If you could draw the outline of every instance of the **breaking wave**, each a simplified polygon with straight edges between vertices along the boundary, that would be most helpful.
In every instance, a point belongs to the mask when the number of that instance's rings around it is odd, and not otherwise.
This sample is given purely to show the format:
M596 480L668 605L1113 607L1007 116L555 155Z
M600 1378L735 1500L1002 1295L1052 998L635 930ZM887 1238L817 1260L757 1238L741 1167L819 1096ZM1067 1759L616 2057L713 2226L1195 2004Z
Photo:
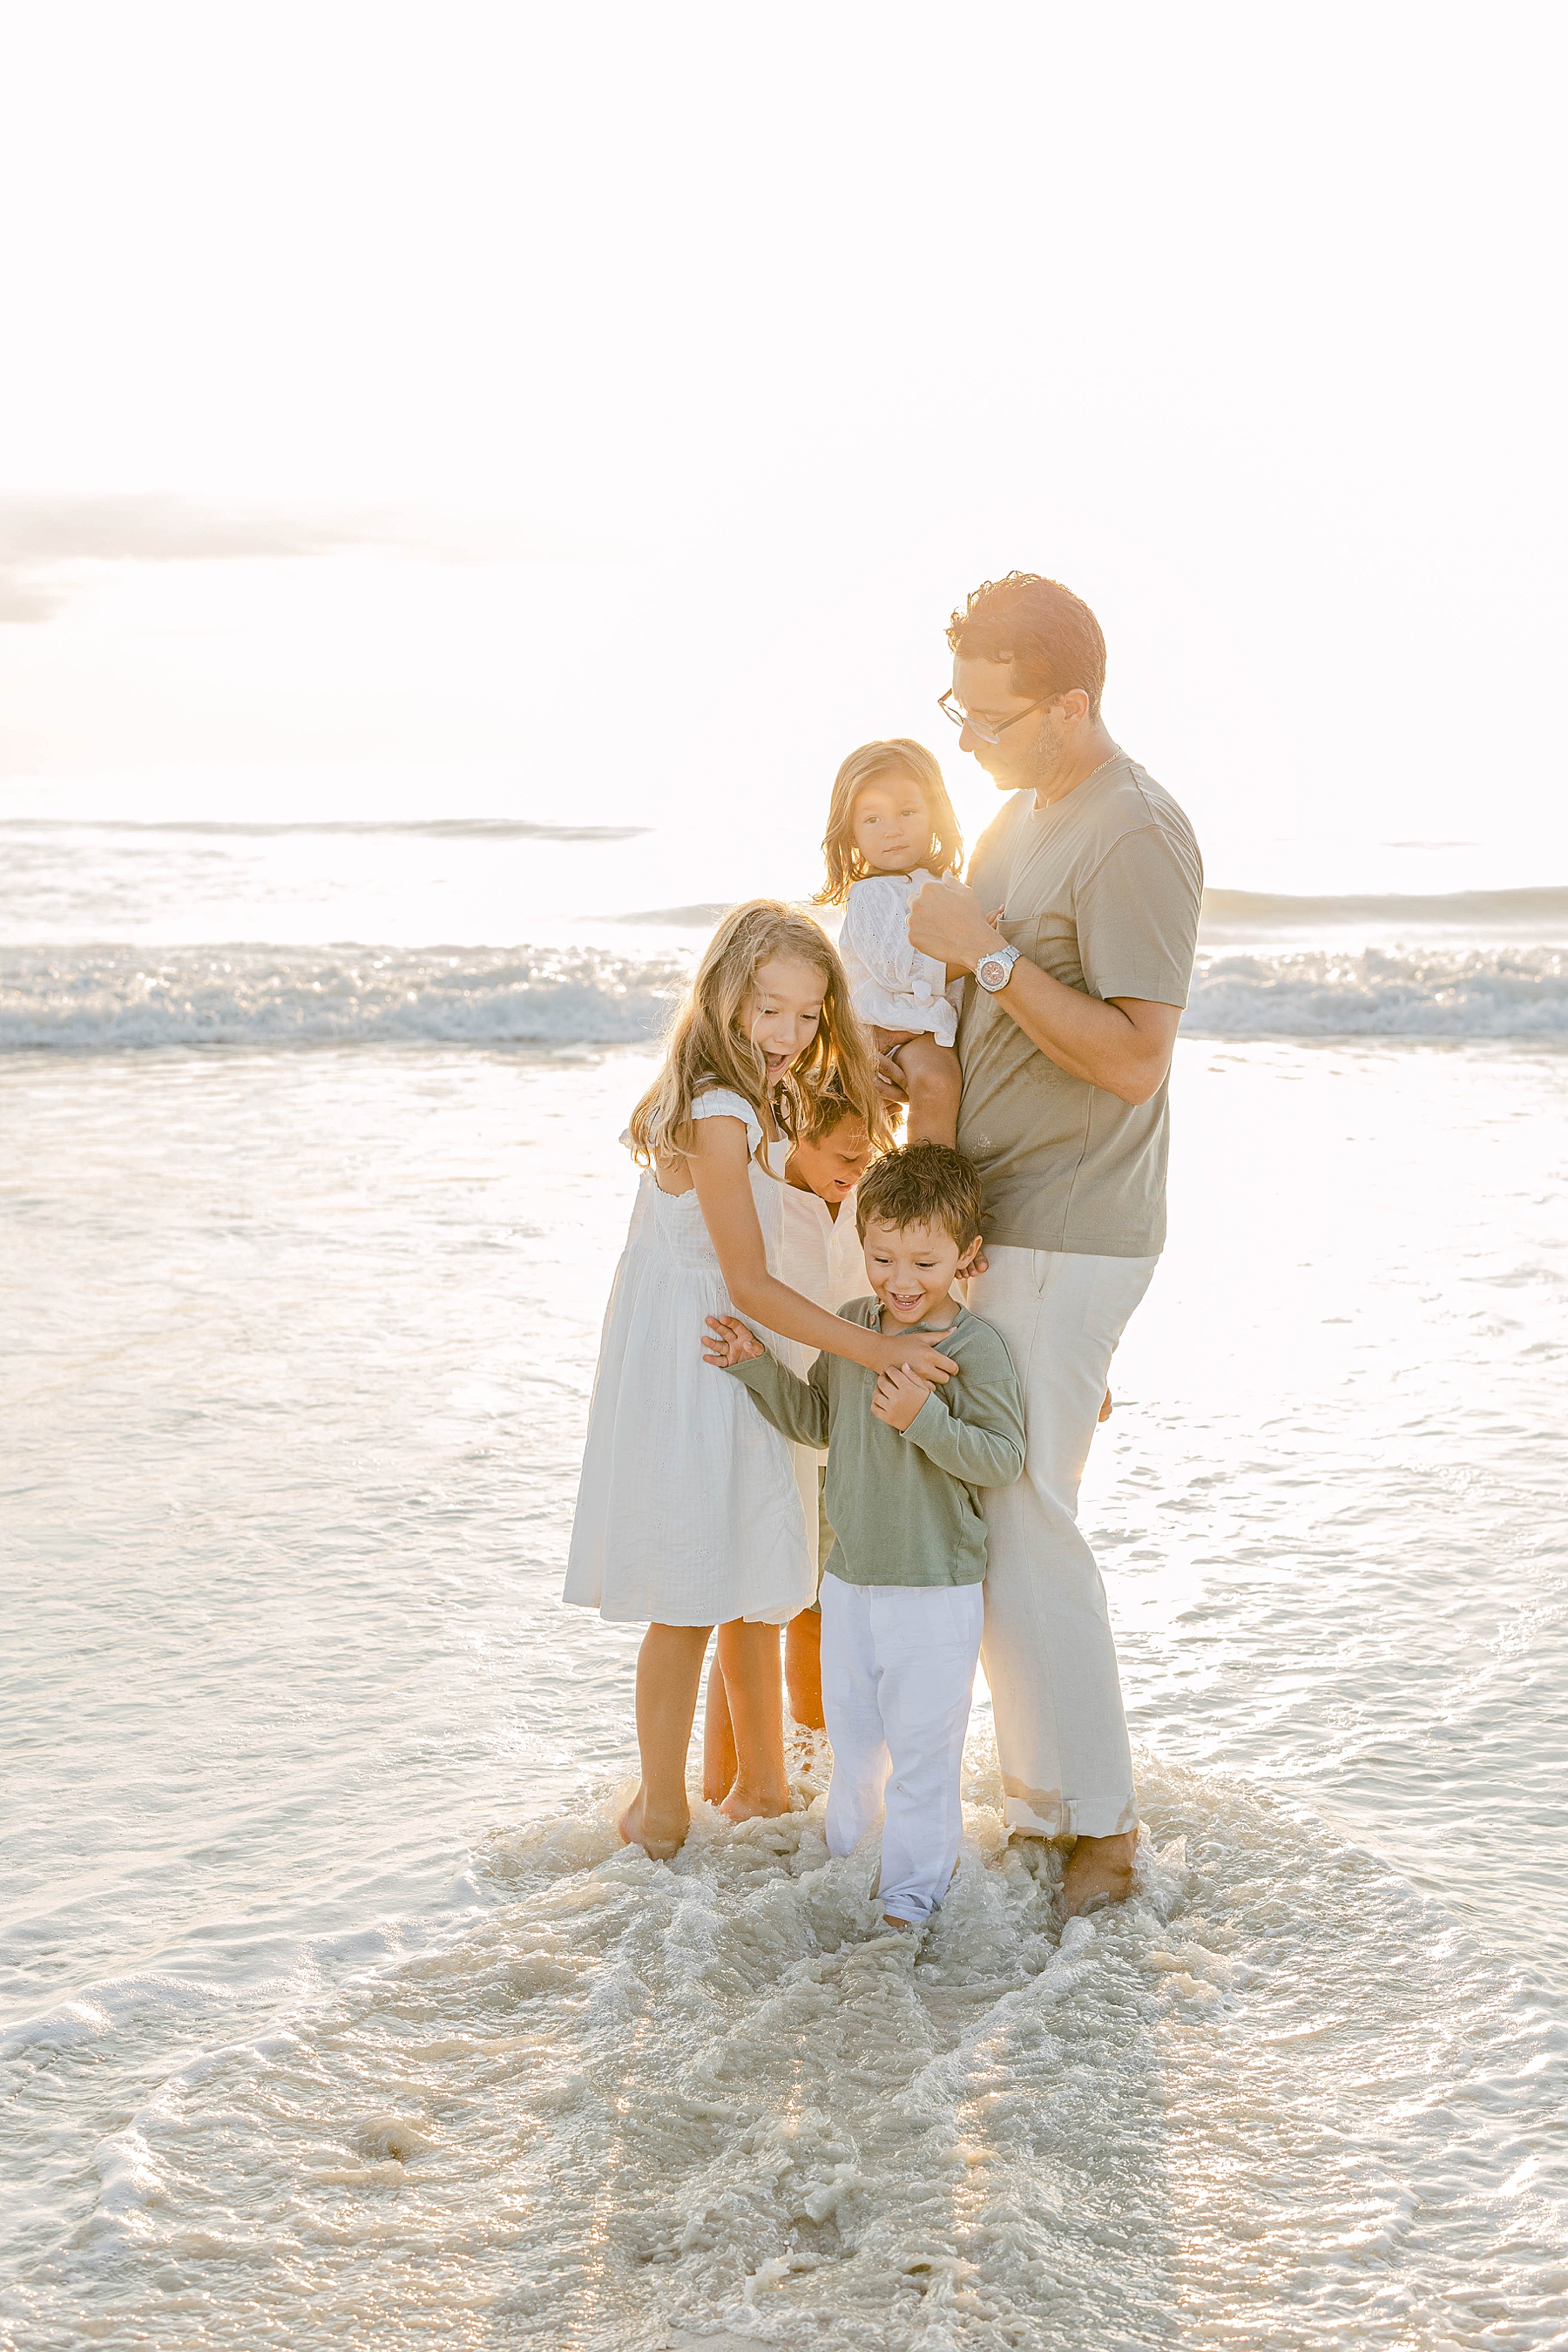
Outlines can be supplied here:
M648 1041L658 1036L689 969L689 958L596 949L300 947L235 946L205 948L17 948L0 963L0 1050L59 1049L90 1052L202 1045L247 1046L416 1041L460 1045L605 1045ZM1458 951L1205 955L1200 961L1184 1027L1199 1036L1545 1038L1568 1035L1568 951L1544 948Z
M1568 1034L1568 953L1553 949L1531 949L1339 955L1322 950L1279 956L1212 956L1201 958L1183 1027L1198 1035L1301 1036L1383 1035L1440 1038L1539 1037Z
M246 947L14 950L0 966L0 1049L58 1048L94 1051L195 1045L277 1045L421 1041L453 1044L610 1045L650 1039L658 1033L687 970L679 959L622 956L594 950Z

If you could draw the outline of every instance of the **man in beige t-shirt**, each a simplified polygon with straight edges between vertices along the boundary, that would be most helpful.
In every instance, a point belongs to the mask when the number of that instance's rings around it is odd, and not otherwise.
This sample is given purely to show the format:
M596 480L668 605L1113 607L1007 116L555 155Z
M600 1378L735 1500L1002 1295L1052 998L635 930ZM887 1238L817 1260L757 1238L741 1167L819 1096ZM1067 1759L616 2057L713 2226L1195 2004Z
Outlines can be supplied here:
M949 626L954 681L942 707L962 728L960 742L1012 798L975 848L968 883L929 883L910 905L910 942L970 979L957 1038L963 1081L957 1140L984 1177L987 1273L972 1284L970 1306L1005 1338L1025 1391L1027 1450L1024 1479L987 1497L986 1622L982 1655L993 1696L1008 1823L1016 1834L1076 1839L1063 1885L1069 1915L1129 1892L1137 1820L1129 1745L1102 1581L1076 1519L1078 1490L1115 1346L1149 1283L1164 1240L1169 1067L1192 971L1203 877L1194 830L1178 804L1113 742L1100 718L1105 643L1091 612L1058 583L1018 573L977 590Z

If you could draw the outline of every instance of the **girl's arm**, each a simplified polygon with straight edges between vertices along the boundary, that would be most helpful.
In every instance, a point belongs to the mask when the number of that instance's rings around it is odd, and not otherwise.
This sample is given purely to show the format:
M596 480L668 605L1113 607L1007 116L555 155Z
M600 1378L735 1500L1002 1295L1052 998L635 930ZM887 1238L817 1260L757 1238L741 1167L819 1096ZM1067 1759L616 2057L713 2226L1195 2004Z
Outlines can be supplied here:
M816 1307L770 1274L749 1180L746 1130L742 1119L717 1115L693 1122L690 1160L699 1204L734 1308L769 1329L814 1349L845 1358L878 1373L894 1364L910 1366L922 1379L941 1384L958 1368L926 1335L917 1333L889 1339Z

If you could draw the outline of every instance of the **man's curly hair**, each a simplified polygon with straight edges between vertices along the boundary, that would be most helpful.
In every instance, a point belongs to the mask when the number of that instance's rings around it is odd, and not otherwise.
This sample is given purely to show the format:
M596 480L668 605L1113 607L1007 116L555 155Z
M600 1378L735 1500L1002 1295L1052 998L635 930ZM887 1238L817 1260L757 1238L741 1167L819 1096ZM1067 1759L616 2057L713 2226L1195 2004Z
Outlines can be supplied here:
M1061 583L1037 574L1015 572L996 582L985 581L970 594L964 610L952 612L946 640L955 655L994 662L1010 661L1014 691L1031 699L1043 700L1079 688L1088 694L1091 719L1099 716L1106 672L1106 646L1100 626L1088 605Z

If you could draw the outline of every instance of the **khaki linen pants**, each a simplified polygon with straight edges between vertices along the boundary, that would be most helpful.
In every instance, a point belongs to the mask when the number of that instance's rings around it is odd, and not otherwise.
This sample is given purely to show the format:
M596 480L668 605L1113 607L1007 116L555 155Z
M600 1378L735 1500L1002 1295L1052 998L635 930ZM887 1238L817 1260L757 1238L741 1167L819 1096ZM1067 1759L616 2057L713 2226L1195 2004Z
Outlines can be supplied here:
M1135 1827L1137 1815L1129 1745L1103 1582L1076 1518L1079 1488L1117 1342L1150 1283L1158 1259L1085 1255L987 1245L988 1271L969 1285L969 1306L1003 1335L1024 1391L1026 1448L1024 1475L1015 1486L984 1493L988 1558L982 1660L992 1696L1008 1827L1047 1836L1114 1834Z

